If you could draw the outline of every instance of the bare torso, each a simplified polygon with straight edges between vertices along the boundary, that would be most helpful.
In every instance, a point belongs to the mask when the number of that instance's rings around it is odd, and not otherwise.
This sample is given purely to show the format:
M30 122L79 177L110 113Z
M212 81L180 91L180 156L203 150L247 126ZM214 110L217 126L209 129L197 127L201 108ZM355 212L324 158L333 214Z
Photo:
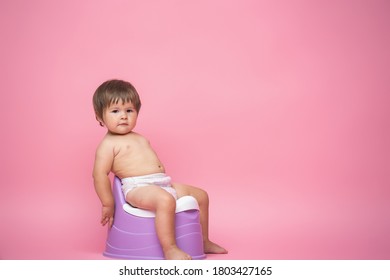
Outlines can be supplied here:
M120 178L139 176L157 173L165 173L165 169L154 150L152 148L148 140L139 134L132 132L126 135L108 135L106 140L110 141L113 146L114 159L111 171Z

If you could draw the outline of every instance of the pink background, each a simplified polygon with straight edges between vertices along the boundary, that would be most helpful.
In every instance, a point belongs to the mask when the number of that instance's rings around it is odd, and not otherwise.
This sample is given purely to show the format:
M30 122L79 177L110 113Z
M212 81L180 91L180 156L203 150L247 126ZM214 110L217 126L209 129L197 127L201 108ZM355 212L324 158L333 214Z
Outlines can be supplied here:
M389 96L390 4L386 0L346 1L279 0L275 1L246 0L228 1L97 1L7 0L0 3L1 67L1 124L0 259L101 259L107 229L100 226L100 203L94 191L91 174L95 148L105 132L95 120L91 103L92 94L99 84L112 77L130 80L140 92L143 102L137 130L148 137L164 162L170 175L177 181L189 183L208 189L211 199L211 238L229 248L230 254L222 256L209 256L209 259L390 259L390 253L390 130Z

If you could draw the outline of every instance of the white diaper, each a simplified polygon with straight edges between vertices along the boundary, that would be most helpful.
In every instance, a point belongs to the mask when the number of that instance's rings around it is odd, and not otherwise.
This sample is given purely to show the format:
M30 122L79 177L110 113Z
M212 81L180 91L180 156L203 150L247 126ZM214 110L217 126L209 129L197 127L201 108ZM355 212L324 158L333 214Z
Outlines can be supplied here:
M170 193L176 200L177 198L176 190L171 186L171 177L168 176L164 173L156 173L148 175L140 176L123 178L121 181L122 183L122 190L125 197L131 190L137 187L142 187L146 186L155 185L160 187Z

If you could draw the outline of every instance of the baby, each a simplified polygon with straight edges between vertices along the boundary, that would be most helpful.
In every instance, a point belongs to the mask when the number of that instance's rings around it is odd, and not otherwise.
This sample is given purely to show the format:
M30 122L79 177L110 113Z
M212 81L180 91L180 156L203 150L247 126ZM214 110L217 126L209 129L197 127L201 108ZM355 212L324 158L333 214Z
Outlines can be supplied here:
M114 200L108 175L111 171L122 180L122 188L126 201L133 206L143 209L155 211L155 223L157 235L166 259L192 259L189 255L177 247L175 237L175 217L176 199L188 195L192 196L197 200L200 210L200 221L202 229L205 253L228 253L225 249L209 240L208 233L209 212L208 214L209 201L208 194L200 188L171 182L171 178L165 174L165 168L148 141L141 135L133 131L135 127L141 106L140 98L135 88L128 82L120 80L109 80L98 87L93 96L93 102L96 118L102 126L107 128L107 133L97 148L93 172L94 186L102 204L101 224L112 226L114 217Z

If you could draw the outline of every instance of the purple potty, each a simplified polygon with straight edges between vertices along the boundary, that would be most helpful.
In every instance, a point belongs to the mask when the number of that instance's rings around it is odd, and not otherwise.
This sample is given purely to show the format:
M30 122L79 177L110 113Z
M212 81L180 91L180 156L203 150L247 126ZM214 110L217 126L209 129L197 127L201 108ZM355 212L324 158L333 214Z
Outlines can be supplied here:
M164 259L163 252L156 234L155 225L155 214L154 212L132 207L125 201L123 193L121 189L121 182L119 178L115 176L113 184L113 191L115 202L115 216L113 225L108 231L108 235L106 243L106 248L103 255L112 258L145 260L148 259ZM191 196L185 196L177 199L176 212L176 240L178 247L193 257L191 259L202 259L206 257L203 250L203 241L199 217L199 208L196 199Z

